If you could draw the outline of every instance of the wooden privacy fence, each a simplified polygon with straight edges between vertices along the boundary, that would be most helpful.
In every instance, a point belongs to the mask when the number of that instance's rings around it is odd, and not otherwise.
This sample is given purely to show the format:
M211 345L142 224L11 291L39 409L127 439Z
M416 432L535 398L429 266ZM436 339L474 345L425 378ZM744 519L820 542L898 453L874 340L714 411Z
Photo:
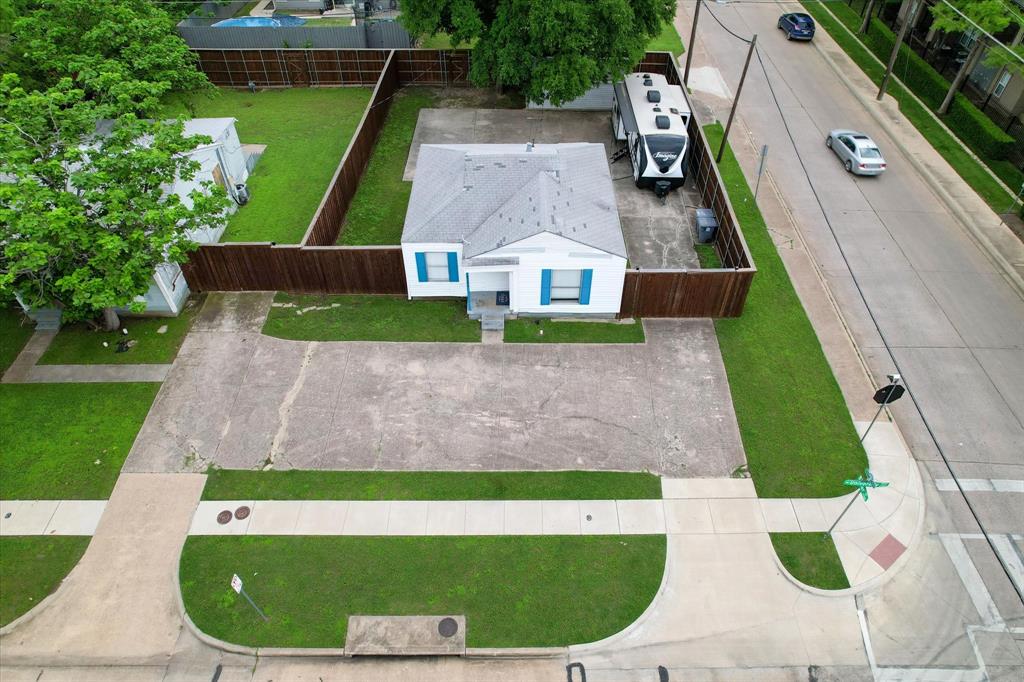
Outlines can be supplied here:
M335 246L347 210L371 156L395 92L404 85L457 86L469 85L470 52L465 50L367 50L291 49L283 50L196 50L202 68L216 85L245 88L251 80L259 87L290 87L304 85L374 85L374 93L300 246L263 243L225 243L201 246L183 268L190 287L197 290L253 291L282 290L299 293L407 294L401 247L397 246ZM692 116L689 129L691 144L690 173L705 205L713 209L720 225L713 245L724 266L719 270L637 270L626 271L620 317L734 317L740 315L756 270L702 129ZM647 53L637 69L664 74L670 83L681 84L681 78L670 53Z
M335 244L339 236L344 217L357 190L387 116L394 95L399 86L398 77L398 67L393 52L386 60L366 110L335 173L302 241L302 245L317 246L329 246Z

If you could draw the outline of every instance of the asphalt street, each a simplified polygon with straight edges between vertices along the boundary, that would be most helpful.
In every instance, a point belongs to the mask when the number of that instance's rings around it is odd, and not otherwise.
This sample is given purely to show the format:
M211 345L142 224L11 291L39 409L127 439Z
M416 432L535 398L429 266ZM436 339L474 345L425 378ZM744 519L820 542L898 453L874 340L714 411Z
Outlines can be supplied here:
M799 232L877 383L883 385L887 374L899 370L913 395L897 404L892 412L924 474L930 502L925 537L901 575L863 600L867 641L872 644L878 680L901 670L897 677L913 677L918 669L994 678L1021 674L1024 607L1003 567L1021 581L1021 534L1024 530L1024 496L1019 489L1024 467L1024 301L946 206L844 81L849 74L856 84L859 73L837 74L821 52L849 69L836 45L820 29L814 44L790 43L775 26L780 13L801 10L796 3L738 2L706 5L702 9L693 65L701 68L699 82L690 81L699 110L725 121L748 46L725 30L747 38L756 33L763 69L755 56L743 91L732 142L752 184L760 145L769 144L768 172L788 215ZM867 132L880 145L889 167L878 179L850 176L823 143L829 129L850 128ZM954 474L974 490L967 494L992 542L985 539L952 479ZM695 3L681 1L676 23L681 35L688 37ZM898 133L909 144L920 136L904 122Z

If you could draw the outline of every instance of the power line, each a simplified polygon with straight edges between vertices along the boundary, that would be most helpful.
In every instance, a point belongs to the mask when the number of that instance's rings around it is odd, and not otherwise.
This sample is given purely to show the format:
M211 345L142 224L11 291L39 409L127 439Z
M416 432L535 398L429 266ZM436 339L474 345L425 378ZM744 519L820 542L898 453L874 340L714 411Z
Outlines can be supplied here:
M965 491L952 465L938 440L913 391L906 375L900 367L890 344L867 300L858 278L850 264L845 250L840 242L822 201L808 171L782 108L777 98L771 78L767 71L759 49L755 49L756 54L774 103L782 121L800 166L831 235L850 275L851 279L893 366L901 375L907 392L928 433L930 438L956 485L973 518L1021 602L1024 603L1024 594L1013 578L1013 574L998 551ZM786 79L779 72L784 84Z

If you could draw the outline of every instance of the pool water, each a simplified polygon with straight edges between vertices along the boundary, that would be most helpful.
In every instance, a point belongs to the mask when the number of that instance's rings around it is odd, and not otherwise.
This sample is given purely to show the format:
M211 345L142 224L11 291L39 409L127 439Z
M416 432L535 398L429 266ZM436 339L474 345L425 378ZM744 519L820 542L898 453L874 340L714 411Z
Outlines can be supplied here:
M271 17L238 17L224 20L213 24L213 27L269 27L300 26L306 23L306 19L288 15L279 15Z

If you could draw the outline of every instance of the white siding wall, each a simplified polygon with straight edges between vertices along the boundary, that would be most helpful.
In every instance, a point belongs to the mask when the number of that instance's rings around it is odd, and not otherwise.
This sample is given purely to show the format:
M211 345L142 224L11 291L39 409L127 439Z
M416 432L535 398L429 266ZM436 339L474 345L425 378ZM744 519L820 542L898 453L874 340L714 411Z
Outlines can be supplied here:
M509 289L510 283L509 273L506 270L501 272L470 269L469 271L470 287L471 291L504 291Z
M462 246L458 244L430 243L404 243L402 248L409 298L420 297L466 297L466 290L465 271L462 265ZM449 252L456 251L459 264L459 282L419 282L415 257L416 252Z
M488 256L514 256L520 259L513 278L512 308L514 312L556 316L576 314L617 314L620 308L625 267L625 258L614 256L556 235L544 233L490 252ZM543 269L592 269L593 273L589 305L569 304L541 305L541 275Z

